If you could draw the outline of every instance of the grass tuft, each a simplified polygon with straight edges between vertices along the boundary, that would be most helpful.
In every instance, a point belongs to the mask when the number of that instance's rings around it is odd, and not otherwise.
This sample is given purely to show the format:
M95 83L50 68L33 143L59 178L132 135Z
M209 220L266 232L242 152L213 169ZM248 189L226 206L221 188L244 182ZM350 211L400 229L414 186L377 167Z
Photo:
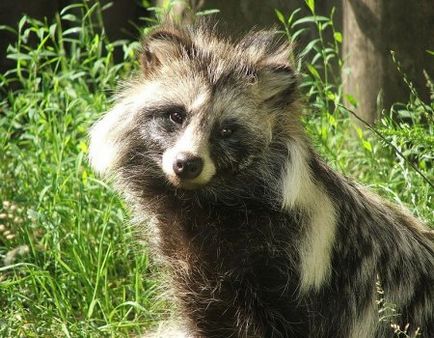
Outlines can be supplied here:
M87 163L87 129L111 104L108 99L119 80L128 76L137 68L134 55L137 44L124 41L110 42L104 32L100 4L85 2L64 7L52 22L35 20L24 15L16 28L9 29L17 33L17 42L8 48L8 57L15 61L15 66L0 77L0 337L19 337L64 336L68 337L125 336L139 333L167 314L168 310L146 251L133 244L134 236L128 222L129 216L122 203L112 189L94 176ZM356 105L358 100L343 92L339 74L344 62L339 58L342 34L334 29L332 19L315 15L315 1L307 1L313 15L297 19L297 12L288 18L282 13L276 12L289 39L295 39L309 29L317 29L320 35L301 52L298 66L303 78L301 87L312 110L306 114L305 124L318 149L334 167L366 184L395 202L407 205L417 215L434 224L433 202L434 192L423 178L407 164L411 161L429 180L434 178L433 153L434 146L433 119L434 101L423 103L409 81L410 102L395 104L382 118L376 129L385 140L354 125L343 106L344 100ZM114 64L113 57L115 50L122 51L123 61ZM407 160L400 158L389 143L401 151ZM427 76L428 87L434 88L431 79ZM324 34L332 35L331 43Z
M134 66L134 44L123 42L109 42L104 32L100 7L98 2L91 6L85 3L67 6L52 22L40 21L24 16L18 24L16 43L8 48L8 57L16 62L15 66L0 78L0 170L2 177L0 184L0 290L0 336L9 337L128 335L133 332L140 332L164 313L147 255L131 245L134 236L127 223L128 216L118 197L112 190L93 175L87 164L87 129L109 105L108 99L119 78L128 75ZM114 65L113 54L116 48L123 49L124 61Z

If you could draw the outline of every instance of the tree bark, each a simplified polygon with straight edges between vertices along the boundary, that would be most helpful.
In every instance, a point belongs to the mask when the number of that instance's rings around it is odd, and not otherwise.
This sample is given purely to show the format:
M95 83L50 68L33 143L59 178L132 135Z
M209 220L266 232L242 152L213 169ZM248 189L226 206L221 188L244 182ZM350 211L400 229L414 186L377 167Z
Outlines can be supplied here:
M240 0L236 1L230 0L204 0L203 8L208 9L216 8L220 10L220 17L225 25L228 32L232 35L240 34L254 28L269 28L274 26L281 27L276 15L275 9L280 10L287 18L295 9L302 9L298 16L300 18L304 16L311 15L307 7L302 0L270 0L266 1L260 0ZM317 1L316 6L317 14L322 15L329 16L331 11L332 7L336 7L336 26L339 31L342 26L341 9L341 0L334 0L332 1ZM316 33L310 32L310 39L316 37ZM306 37L306 41L309 42L309 37Z
M410 92L391 56L391 51L395 51L397 58L401 64L403 71L414 84L423 99L428 99L428 92L423 74L424 69L431 75L434 71L434 65L433 58L425 51L434 48L434 6L432 0L420 0L416 1L400 0L343 0L343 30L344 34L343 57L348 71L343 74L345 92L355 97L358 102L357 112L359 116L367 122L371 123L377 119L382 109L389 109L394 102L407 102Z

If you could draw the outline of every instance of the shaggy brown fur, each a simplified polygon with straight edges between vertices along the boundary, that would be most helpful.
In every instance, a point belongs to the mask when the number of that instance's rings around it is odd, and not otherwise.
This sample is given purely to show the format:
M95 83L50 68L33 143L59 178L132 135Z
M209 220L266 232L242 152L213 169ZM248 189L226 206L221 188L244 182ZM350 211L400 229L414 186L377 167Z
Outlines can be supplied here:
M291 47L273 31L254 32L236 42L223 38L207 25L180 27L168 23L156 29L144 40L141 55L142 74L121 92L114 107L91 130L90 158L93 166L100 173L112 175L139 218L146 220L148 231L158 253L170 270L173 290L185 321L184 336L195 337L392 337L391 323L379 321L376 283L380 281L386 301L396 305L396 316L390 319L402 327L408 324L410 334L419 327L423 337L434 337L434 247L420 222L400 208L382 200L329 168L314 152L301 126L299 119L301 108L298 97L294 67L289 61Z

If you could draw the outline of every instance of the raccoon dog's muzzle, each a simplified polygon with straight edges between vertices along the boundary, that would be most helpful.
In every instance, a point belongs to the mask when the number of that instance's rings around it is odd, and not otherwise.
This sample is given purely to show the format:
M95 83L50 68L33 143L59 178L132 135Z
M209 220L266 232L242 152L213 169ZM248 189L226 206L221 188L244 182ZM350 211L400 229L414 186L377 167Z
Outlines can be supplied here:
M200 134L194 125L189 125L174 146L168 149L163 153L162 162L162 168L169 182L178 188L189 189L197 189L207 184L216 173L215 165L212 160L209 153L209 146L205 136Z
M201 173L203 169L203 159L190 153L182 152L177 154L173 163L173 170L176 175L181 179L189 179L191 180L197 178Z

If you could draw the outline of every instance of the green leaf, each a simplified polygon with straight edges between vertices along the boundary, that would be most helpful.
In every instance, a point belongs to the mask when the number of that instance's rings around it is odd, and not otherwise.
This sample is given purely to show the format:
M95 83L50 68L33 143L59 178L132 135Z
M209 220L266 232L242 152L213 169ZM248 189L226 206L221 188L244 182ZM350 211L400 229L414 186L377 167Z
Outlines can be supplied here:
M352 106L357 107L358 104L357 99L352 96L353 95L346 94L345 97L346 99Z
M338 43L342 43L342 34L339 32L335 32L334 34L334 38Z
M207 9L209 10L200 11L196 13L196 16L204 16L208 15L215 14L219 13L221 11L218 9Z
M86 170L84 169L82 173L82 180L83 184L85 184L86 185L88 181L88 175Z
M101 11L105 11L113 6L113 2L109 2L105 4L101 7ZM146 8L145 6L144 8Z
M57 27L57 24L56 23L52 24L49 28L49 33L52 39L53 38L54 40L55 36L55 32Z
M313 76L318 79L320 79L320 75L316 69L317 68L312 67L314 66L310 64L307 64L308 69Z
M362 143L364 148L370 152L372 153L372 146L370 142L365 140L363 140Z
M88 147L86 143L87 142L81 141L79 144L78 149L84 153L87 154L88 152Z
M20 20L18 24L18 30L21 32L24 26L27 23L28 19L27 21L27 17L25 14Z
M335 94L333 92L329 91L327 91L327 96L329 100L334 101L336 98Z
M73 34L78 33L82 31L82 28L80 27L73 27L71 28L70 28L64 31L62 35L65 36L71 34Z
M303 34L303 32L307 31L307 28L303 28L298 30L293 34L292 33L291 40L292 41L296 41L296 39L297 39L299 35Z
M359 127L356 126L355 129L357 134L360 139L363 139L364 138L363 134L363 130Z
M279 10L275 9L275 12L278 19L281 23L285 24L285 18L284 16Z
M300 54L300 57L302 57L309 53L311 50L315 49L315 47L320 41L319 39L315 39L308 43L308 44L303 50Z
M31 56L27 55L29 54L19 53L11 53L6 55L8 59L17 60L32 60Z
M78 8L82 8L84 7L83 3L74 3L76 4L72 4L65 7L61 10L60 14L61 16L65 13L72 9Z
M322 16L307 16L309 17L304 17L295 21L292 25L293 26L299 25L305 23L315 23L320 22L329 21L329 18Z
M305 0L306 4L312 13L316 12L315 11L315 0Z
M8 31L14 34L17 34L17 31L13 28L9 26L5 25L0 25L0 30L3 30Z
M291 25L295 17L301 10L299 7L298 9L297 9L293 11L288 19L287 23L289 24L287 25Z
M328 120L330 124L331 125L335 127L336 127L337 123L336 118L331 114L327 114Z
M64 15L63 14L62 19L66 21L75 22L77 21L77 17L74 15L69 13Z

